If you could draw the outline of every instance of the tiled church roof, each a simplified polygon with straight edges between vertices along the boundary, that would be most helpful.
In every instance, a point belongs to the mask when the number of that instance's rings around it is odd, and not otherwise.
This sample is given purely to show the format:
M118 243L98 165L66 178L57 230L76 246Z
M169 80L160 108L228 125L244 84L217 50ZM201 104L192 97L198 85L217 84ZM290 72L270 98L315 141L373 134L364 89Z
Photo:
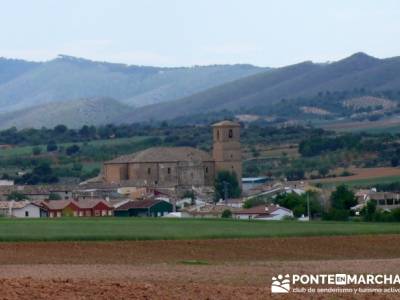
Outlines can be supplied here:
M181 162L198 161L202 162L207 161L213 161L212 157L206 152L195 148L189 147L153 147L137 153L136 154L128 155L121 156L106 163L114 163L151 162Z

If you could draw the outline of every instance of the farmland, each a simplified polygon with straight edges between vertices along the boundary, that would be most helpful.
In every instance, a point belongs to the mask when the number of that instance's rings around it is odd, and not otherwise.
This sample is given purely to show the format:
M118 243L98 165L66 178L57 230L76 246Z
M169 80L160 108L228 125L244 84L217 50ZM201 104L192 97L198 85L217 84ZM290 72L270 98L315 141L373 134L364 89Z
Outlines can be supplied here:
M0 174L7 174L7 176L13 178L18 171L28 171L41 163L50 163L58 177L74 177L81 180L96 176L100 169L103 161L113 158L117 155L131 153L153 145L157 138L146 136L136 136L136 137L95 140L85 142L67 143L61 143L57 145L58 150L47 152L47 145L25 146L18 146L4 149L0 149ZM77 147L78 153L68 155L66 152L69 147Z
M60 143L58 146L62 148L65 148L75 144L81 147L84 146L95 146L99 147L104 146L119 146L127 144L140 142L149 137L135 137L131 138L120 138L112 139L96 140L88 142L66 143ZM0 149L0 157L7 158L15 156L28 156L32 154L34 148L36 147L40 148L42 152L46 152L46 145L39 145L35 146L22 146L6 149Z
M360 132L362 131L372 133L398 133L400 129L399 122L399 118L393 117L395 118L389 118L373 122L368 121L358 122L355 121L351 122L338 122L322 123L321 127L327 130L333 130L339 132Z
M199 219L167 219L125 218L64 218L60 219L26 219L22 220L0 219L0 241L86 241L139 240L166 240L236 238L285 237L293 236L355 235L378 234L395 234L400 233L400 227L394 223L333 222L303 222L285 221L275 222Z
M271 278L277 274L360 273L368 272L393 274L398 272L400 265L400 237L396 235L364 235L358 236L303 237L273 238L155 241L74 242L0 243L0 290L4 299L83 299L87 298L106 299L264 299L271 297L270 290ZM291 294L279 299L310 299L306 294ZM338 299L354 299L351 294L338 294ZM320 299L334 299L330 293L318 295ZM357 297L357 299L371 299L373 295L368 293ZM396 299L397 294L385 294L385 299ZM187 262L203 262L199 264Z
M353 168L348 170L355 175L348 176L336 177L320 179L310 180L310 182L317 183L321 183L324 187L335 186L341 184L345 184L352 187L373 187L377 184L395 182L400 180L400 169L392 167L379 167L375 168Z

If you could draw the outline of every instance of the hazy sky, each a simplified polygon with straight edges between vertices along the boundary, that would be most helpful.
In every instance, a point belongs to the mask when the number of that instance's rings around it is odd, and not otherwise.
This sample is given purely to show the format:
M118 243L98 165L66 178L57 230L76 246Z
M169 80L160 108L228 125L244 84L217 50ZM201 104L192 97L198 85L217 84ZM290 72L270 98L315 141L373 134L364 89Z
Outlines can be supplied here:
M65 54L93 59L134 64L171 66L234 63L248 63L264 66L280 66L310 60L321 62L343 58L355 52L362 51L378 57L400 56L400 0L394 0L189 0L0 0L0 56L38 60L52 59L58 54Z

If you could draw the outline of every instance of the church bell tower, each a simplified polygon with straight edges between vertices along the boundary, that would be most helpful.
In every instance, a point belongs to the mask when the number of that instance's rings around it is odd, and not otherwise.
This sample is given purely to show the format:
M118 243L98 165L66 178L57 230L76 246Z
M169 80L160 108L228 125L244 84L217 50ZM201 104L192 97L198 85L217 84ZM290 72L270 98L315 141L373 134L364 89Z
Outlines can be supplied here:
M234 172L237 177L239 185L241 186L242 170L242 158L241 154L240 133L240 124L235 122L229 121L223 121L213 125L213 158L215 162L215 170L216 174L220 171L227 171Z

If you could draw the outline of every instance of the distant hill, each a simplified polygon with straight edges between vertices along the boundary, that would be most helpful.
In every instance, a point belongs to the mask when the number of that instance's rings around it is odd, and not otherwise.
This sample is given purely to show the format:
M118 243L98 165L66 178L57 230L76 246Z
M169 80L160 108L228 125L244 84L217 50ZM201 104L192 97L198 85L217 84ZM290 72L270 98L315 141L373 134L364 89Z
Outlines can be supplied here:
M17 60L0 59L0 112L18 110L42 104L73 99L97 97L110 97L126 104L138 107L150 104L178 99L209 88L224 83L248 76L264 70L250 65L218 65L199 67L177 68L168 68L137 66L132 66L103 62L98 62L62 55L56 59L41 63L33 63Z
M51 128L59 124L64 124L71 128L77 128L86 125L98 125L110 123L117 117L133 108L131 108L111 98L92 98L90 99L84 99L45 104L39 105L34 107L7 113L0 114L0 128L8 128L12 127L23 128L31 127L38 128L44 127Z
M168 120L178 118L182 124L199 120L213 120L222 116L250 114L257 119L257 115L267 116L264 120L301 119L305 122L309 116L328 119L335 122L338 118L348 118L355 114L343 105L344 101L363 96L370 96L392 100L399 100L391 105L396 111L385 110L383 117L387 117L390 113L398 115L400 96L400 57L379 59L360 52L349 57L332 63L321 64L310 62L305 62L276 69L255 67L250 65L222 65L170 68L135 66L92 61L63 55L49 62L37 63L16 60L0 59L0 127L31 127L52 126L63 123L71 127L78 127L84 124L129 123L153 120ZM364 90L365 93L354 92Z
M27 72L32 70L37 67L40 66L40 63L31 62L22 60L12 59L8 59L0 57L0 85L5 83Z
M347 58L330 64L317 64L310 62L306 62L295 65L271 70L236 80L184 98L179 100L156 105L152 105L138 109L133 112L129 112L122 118L137 121L168 119L199 113L215 112L223 110L240 111L244 109L259 108L267 109L272 107L283 99L291 99L316 95L320 92L333 91L341 91L359 89L367 89L372 91L389 90L400 91L400 58L377 59L362 53L357 53Z

